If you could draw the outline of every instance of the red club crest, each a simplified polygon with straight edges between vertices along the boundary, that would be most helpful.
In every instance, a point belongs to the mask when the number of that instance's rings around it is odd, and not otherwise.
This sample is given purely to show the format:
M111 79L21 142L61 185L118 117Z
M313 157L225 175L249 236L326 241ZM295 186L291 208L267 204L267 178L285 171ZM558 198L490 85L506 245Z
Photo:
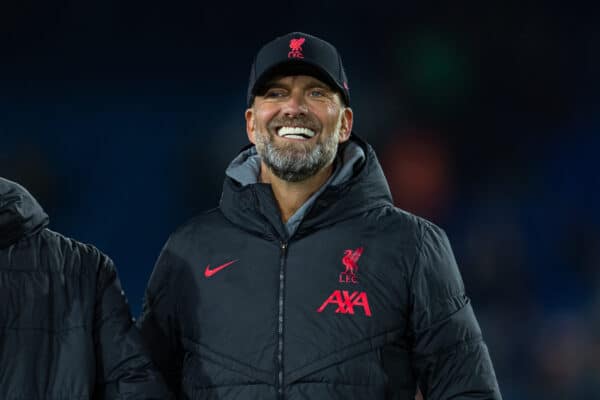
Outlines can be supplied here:
M357 263L363 252L363 247L360 247L354 250L349 249L344 251L344 255L342 259L342 262L346 269L339 275L339 283L351 283L355 284L359 282L357 277L358 271L358 265Z
M304 38L297 38L295 39L291 39L290 43L289 44L290 50L288 54L288 58L300 58L300 59L304 58L302 51L303 51L302 46L306 39Z

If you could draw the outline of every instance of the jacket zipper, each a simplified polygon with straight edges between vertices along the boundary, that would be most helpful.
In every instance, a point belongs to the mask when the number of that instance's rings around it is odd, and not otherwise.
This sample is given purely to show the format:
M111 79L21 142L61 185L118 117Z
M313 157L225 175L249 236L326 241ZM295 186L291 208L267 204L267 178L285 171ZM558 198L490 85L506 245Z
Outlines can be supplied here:
M283 399L284 397L283 377L284 373L283 362L283 334L284 312L284 300L285 278L285 264L287 249L287 242L281 242L280 270L279 279L279 288L278 311L278 351L277 355L278 367L278 385L277 390L279 399Z

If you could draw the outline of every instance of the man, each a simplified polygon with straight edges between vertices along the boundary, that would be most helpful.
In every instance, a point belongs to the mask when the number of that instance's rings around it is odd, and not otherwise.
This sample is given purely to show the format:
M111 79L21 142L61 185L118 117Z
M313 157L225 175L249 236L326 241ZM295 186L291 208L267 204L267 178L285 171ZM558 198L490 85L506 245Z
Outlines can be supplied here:
M153 367L150 358L144 351L141 338L132 321L131 315L111 260L92 246L83 244L47 229L48 217L33 197L22 186L0 177L0 330L0 398L4 400L81 399L137 399L141 400L170 398L163 381Z
M384 176L372 148L352 133L353 113L349 106L349 89L340 56L332 45L311 35L296 32L275 39L259 51L252 66L245 117L248 138L253 145L243 149L227 170L220 206L190 221L171 235L158 260L148 286L141 327L155 360L171 387L183 399L414 399L418 385L425 399L501 399L493 368L444 231L426 221L394 207Z

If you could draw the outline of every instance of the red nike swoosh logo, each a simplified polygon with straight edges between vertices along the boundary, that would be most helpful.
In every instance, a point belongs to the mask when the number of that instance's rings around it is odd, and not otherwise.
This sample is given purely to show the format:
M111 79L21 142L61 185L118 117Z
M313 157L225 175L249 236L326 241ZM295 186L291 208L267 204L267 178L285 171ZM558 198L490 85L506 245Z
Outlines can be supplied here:
M209 278L218 272L236 262L240 260L234 260L218 266L212 269L210 269L210 264L206 266L206 268L204 272L205 277Z

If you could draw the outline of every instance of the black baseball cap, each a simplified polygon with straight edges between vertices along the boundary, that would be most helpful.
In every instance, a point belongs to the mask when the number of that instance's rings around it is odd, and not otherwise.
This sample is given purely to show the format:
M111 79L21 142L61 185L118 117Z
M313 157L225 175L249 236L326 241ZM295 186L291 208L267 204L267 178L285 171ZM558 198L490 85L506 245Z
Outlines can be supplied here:
M317 37L301 32L293 32L277 38L263 46L256 55L251 70L247 98L248 108L252 105L255 96L259 94L268 80L276 76L295 75L309 75L315 77L339 91L346 105L350 104L349 90L346 76L340 55L335 47L329 43Z

